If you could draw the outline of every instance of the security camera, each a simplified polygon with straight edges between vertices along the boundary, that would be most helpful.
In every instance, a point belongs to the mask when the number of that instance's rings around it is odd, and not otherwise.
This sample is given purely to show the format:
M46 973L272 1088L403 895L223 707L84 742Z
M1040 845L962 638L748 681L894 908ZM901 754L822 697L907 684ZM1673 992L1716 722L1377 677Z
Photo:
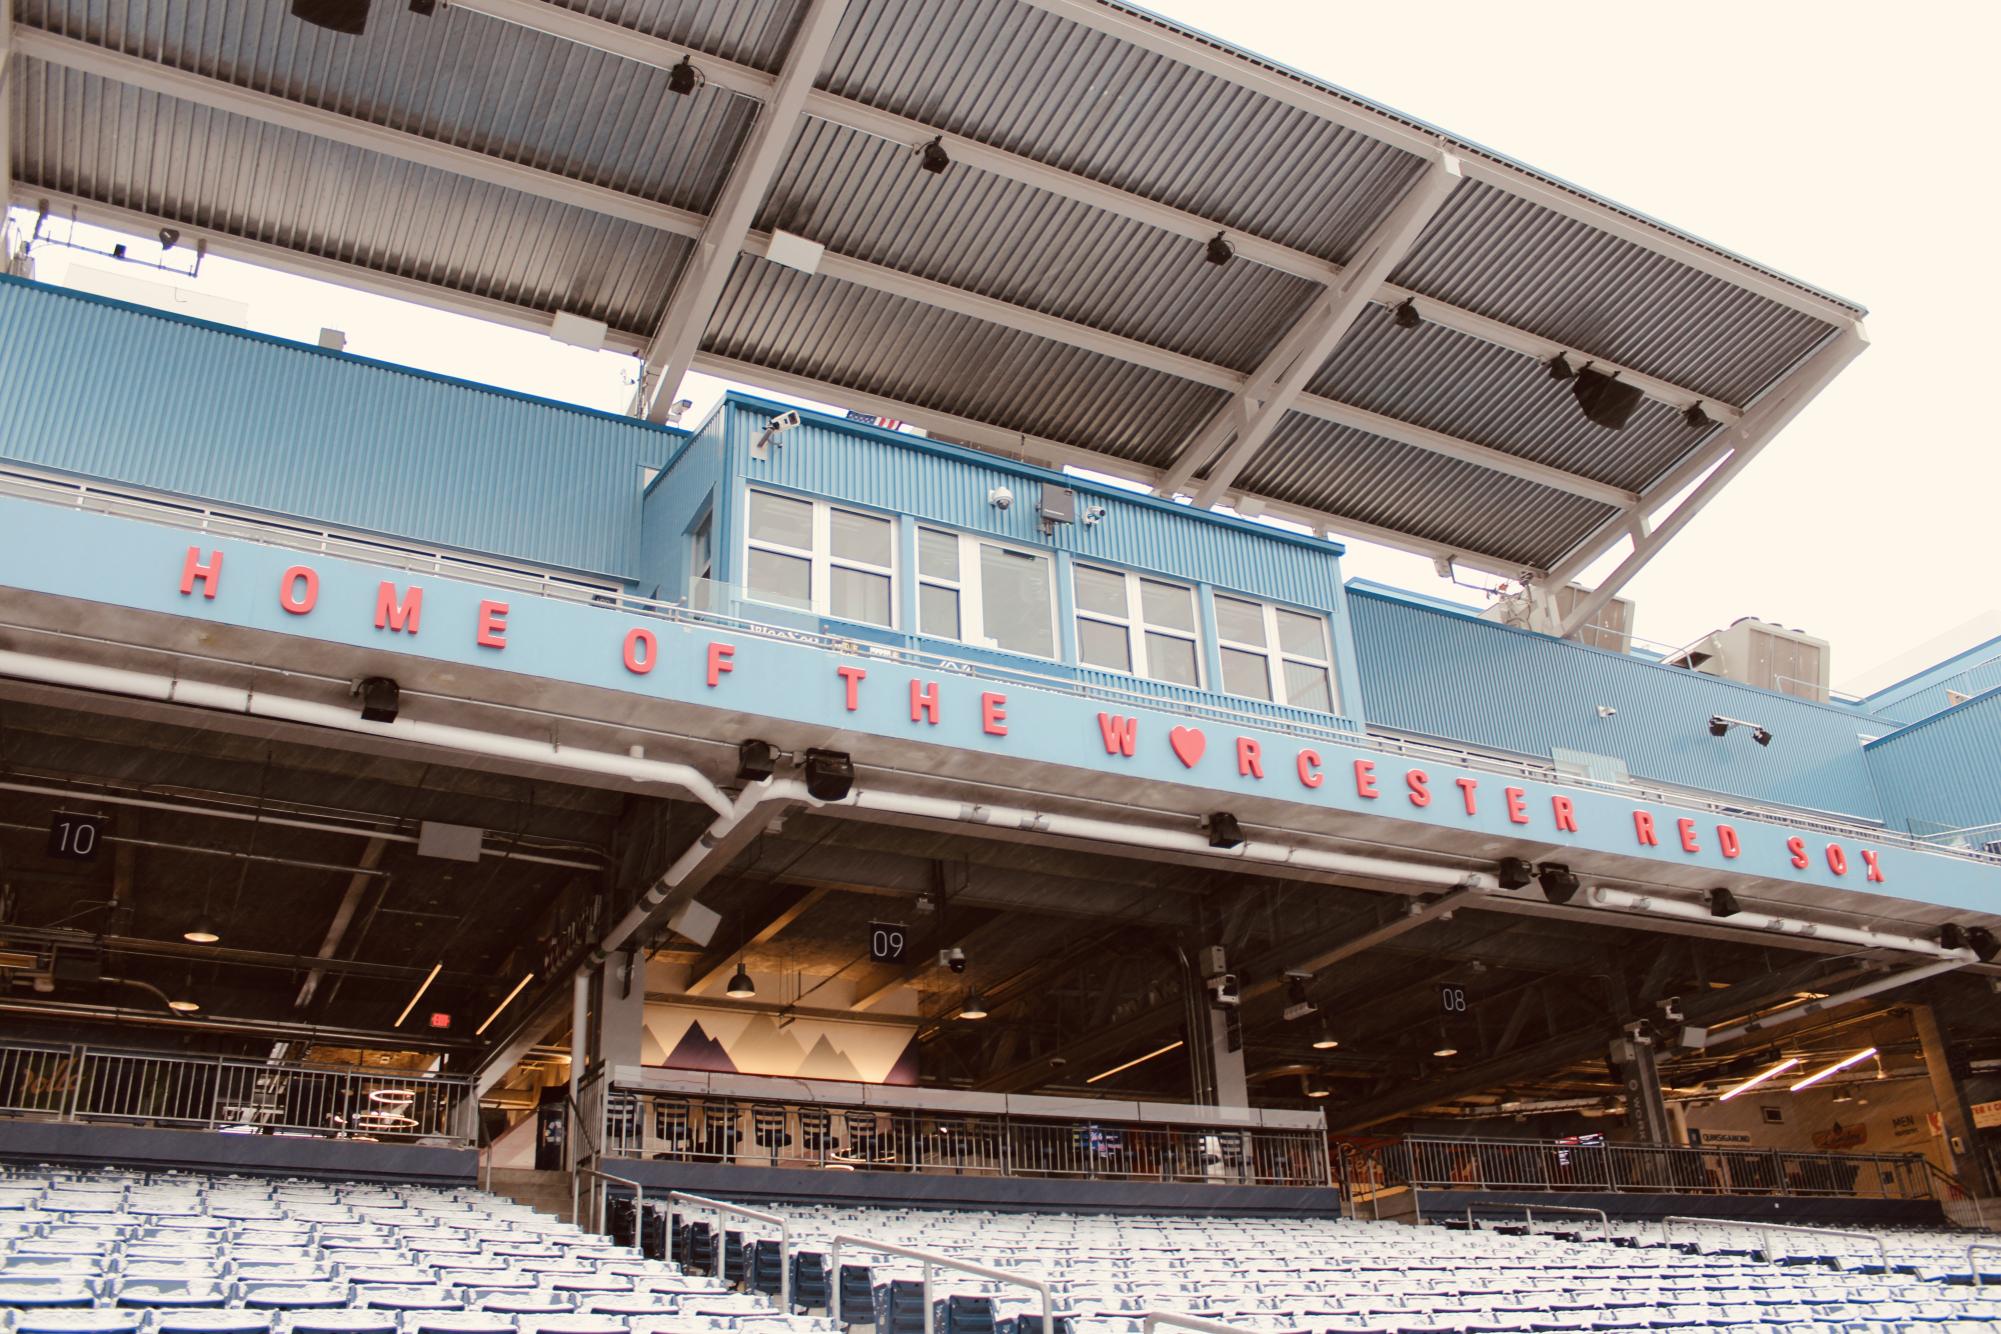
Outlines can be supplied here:
M1101 504L1094 504L1085 507L1081 515L1081 522L1087 526L1094 525L1104 519L1108 512L1107 507Z
M1241 1004L1241 994L1237 976L1231 972L1209 979L1208 986L1212 1005L1221 1008L1235 1008Z
M1014 500L1013 493L1006 486L996 486L989 491L988 500L996 508L1004 511L1010 508Z
M967 957L963 949L958 947L953 947L939 952L938 959L939 964L948 968L955 973L965 973L967 966Z
M767 424L767 430L774 434L787 432L801 425L801 419L799 413L795 410L789 410L771 418Z
M1670 996L1661 1000L1658 1007L1664 1021L1670 1023L1678 1023L1685 1019L1685 1013L1683 1009L1680 996Z
M177 229L170 227L161 227L158 232L158 237L163 251L172 249L179 239L180 234Z

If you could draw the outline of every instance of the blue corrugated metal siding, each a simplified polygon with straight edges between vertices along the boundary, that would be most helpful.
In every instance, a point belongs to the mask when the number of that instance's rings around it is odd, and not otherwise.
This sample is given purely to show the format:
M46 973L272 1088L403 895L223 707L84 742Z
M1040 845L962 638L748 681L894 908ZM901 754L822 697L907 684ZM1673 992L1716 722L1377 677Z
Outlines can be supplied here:
M2001 689L1993 689L1869 744L1865 752L1889 821L1918 834L2001 822Z
M1069 551L1076 556L1201 582L1336 613L1342 604L1338 546L1322 541L1294 541L1282 533L1089 485L1083 480L886 433L808 415L763 462L742 458L745 479L899 513L1025 545ZM1042 535L1036 513L1037 489L1042 480L1079 489L1079 504L1104 503L1109 513L1101 523L1059 525L1053 537ZM758 435L765 418L784 407L733 396L728 409L740 414L739 431L746 445ZM1010 510L997 510L987 498L996 486L1008 486L1016 498Z
M1635 778L1870 819L1882 818L1852 712L1654 664L1351 587L1348 600L1370 725L1464 742L1480 747L1546 757L1557 747L1619 757ZM1705 725L1713 713L1747 719L1770 728L1775 739L1761 750L1742 729L1714 739ZM1600 704L1617 710L1613 717L1599 717Z
M1911 723L1952 706L1946 692L1950 690L1960 695L1974 695L2001 685L2001 639L1991 639L1869 696L1863 705L1882 718L1901 723Z
M426 543L581 571L627 576L638 562L640 466L661 464L684 437L682 433L36 284L0 279L0 420L8 424L0 455L19 462Z
M705 508L717 498L717 488L724 474L724 424L720 414L711 416L650 486L643 500L639 570L634 582L640 595L677 602L688 594L689 531ZM716 552L716 568L720 572L723 559L719 547ZM711 538L720 526L720 514Z

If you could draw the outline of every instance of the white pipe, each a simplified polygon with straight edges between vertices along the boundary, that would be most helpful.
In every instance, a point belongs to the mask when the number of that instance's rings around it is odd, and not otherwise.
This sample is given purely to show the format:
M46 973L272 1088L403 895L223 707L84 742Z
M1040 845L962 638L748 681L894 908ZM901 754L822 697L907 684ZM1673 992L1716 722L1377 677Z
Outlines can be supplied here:
M1296 845L1248 840L1234 848L1214 848L1200 829L1171 829L901 793L867 790L854 792L844 804L860 809L998 828L1010 828L1092 841L1198 854L1207 857L1457 888L1498 889L1495 874Z
M1659 895L1643 894L1606 886L1593 886L1587 891L1586 900L1593 905L1646 915L1696 921L1720 927L1751 932L1764 932L1854 945L1864 948L1881 948L1951 960L1960 966L1978 961L1969 949L1949 950L1932 940L1859 928L1787 918L1759 912L1742 911L1723 917L1714 916L1706 905Z
M354 709L163 676L0 650L0 675L52 684L330 728L488 756L680 787L723 817L731 814L731 803L718 787L699 771L688 765L612 754L413 719L404 714L388 724L364 721Z
M1836 1007L1966 966L1974 961L1970 954L1964 959L1952 958L1885 975L1849 989L1768 1014L1740 1024L1720 1029L1684 1029L1684 1046L1705 1048L1727 1042L1752 1033L1786 1025Z

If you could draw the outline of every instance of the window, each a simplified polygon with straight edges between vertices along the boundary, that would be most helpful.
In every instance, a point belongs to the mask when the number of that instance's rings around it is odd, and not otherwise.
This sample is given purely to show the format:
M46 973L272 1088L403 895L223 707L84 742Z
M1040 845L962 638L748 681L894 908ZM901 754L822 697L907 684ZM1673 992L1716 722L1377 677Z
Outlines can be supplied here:
M954 640L963 639L962 606L964 590L961 580L960 541L958 534L929 528L919 528L917 541L919 632L924 635Z
M1079 660L1083 663L1181 685L1200 687L1200 660L1193 589L1185 585L1082 563L1073 566Z
M691 591L699 591L705 583L713 578L713 550L712 545L713 509L704 514L689 536L689 582Z
M1018 550L948 530L920 527L917 534L918 594L918 630L926 636L984 644L1010 651L1048 658L1056 657L1052 561L1046 554Z
M848 620L887 627L894 625L894 521L879 515L754 489L749 496L749 525L745 583L750 598Z
M1214 598L1218 646L1225 692L1331 714L1335 707L1326 621L1320 616L1218 593Z

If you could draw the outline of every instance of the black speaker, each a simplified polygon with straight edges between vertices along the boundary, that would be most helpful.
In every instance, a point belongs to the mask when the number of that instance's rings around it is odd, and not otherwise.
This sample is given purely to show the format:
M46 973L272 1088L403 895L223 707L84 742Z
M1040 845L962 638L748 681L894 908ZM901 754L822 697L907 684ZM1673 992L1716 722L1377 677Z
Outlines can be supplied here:
M293 17L334 32L349 35L360 35L365 32L369 11L369 0L292 0L290 11Z
M1644 397L1640 389L1588 367L1579 371L1573 381L1573 394L1588 418L1596 424L1615 430L1624 428Z

